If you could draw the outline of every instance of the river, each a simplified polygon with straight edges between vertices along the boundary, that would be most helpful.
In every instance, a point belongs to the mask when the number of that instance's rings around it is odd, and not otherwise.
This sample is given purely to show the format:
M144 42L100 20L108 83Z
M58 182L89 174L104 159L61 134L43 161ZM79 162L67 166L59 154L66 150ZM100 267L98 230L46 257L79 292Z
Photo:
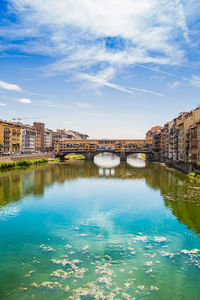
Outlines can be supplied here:
M95 157L95 162L72 161L44 166L20 171L12 171L0 173L0 299L20 300L25 299L61 299L155 299L190 299L194 300L199 299L200 287L200 184L190 180L187 176L166 168L158 163L146 163L139 158L128 157L127 162L120 162L117 157L106 155Z

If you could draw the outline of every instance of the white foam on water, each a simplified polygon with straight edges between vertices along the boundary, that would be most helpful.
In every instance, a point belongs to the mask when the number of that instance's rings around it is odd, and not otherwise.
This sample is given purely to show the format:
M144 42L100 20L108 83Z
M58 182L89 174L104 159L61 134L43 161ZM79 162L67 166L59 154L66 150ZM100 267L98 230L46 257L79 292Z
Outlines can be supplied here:
M154 241L159 243L164 242L168 241L167 240L165 237L159 236L155 236L157 237L153 237L153 239Z
M110 287L112 284L112 278L107 276L103 276L99 278L98 277L97 282L101 283L105 283L106 287L109 288L110 288Z
M73 247L72 246L68 244L64 246L65 249L69 249Z
M147 261L149 262L145 262L144 265L146 266L150 266L154 263L151 261Z
M150 285L150 290L153 291L158 291L160 289L157 287L152 285L151 287Z
M180 251L182 252L180 253L187 254L198 254L200 251L199 249L195 249L189 250L184 249Z
M53 248L49 246L45 246L43 243L41 246L40 244L40 248L44 251L48 252L53 251L55 251L55 249L53 249Z
M42 284L38 284L34 282L30 285L34 288L41 288L39 287L50 289L61 288L62 286L61 284L57 282L47 281L45 282L40 283Z
M69 273L64 271L65 270L59 269L55 271L50 274L50 276L52 276L60 278L64 280L64 278L65 280L68 276L69 278L70 272Z

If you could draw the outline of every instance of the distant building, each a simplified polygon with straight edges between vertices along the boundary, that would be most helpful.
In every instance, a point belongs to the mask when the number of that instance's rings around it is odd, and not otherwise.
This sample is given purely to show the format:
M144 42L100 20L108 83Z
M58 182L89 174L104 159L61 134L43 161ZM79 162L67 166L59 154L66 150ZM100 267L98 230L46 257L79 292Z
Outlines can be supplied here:
M188 162L189 162L195 166L197 166L197 155L198 151L197 144L197 124L195 124L189 129L188 136L189 145L188 150Z
M89 136L86 134L81 133L71 130L61 129L57 129L56 131L52 133L52 139L53 149L56 142L57 143L62 140L73 139L79 139L84 140L88 138Z
M36 132L35 149L37 151L39 151L43 152L44 150L44 132L45 124L40 122L34 122L33 124L33 128L34 128Z
M152 137L154 133L155 134L157 132L161 132L159 131L163 128L162 127L157 125L157 126L152 127L151 129L147 131L146 136L146 140L148 140L152 141Z
M159 157L156 153L160 152L161 161L168 162L173 162L177 164L187 166L188 169L200 167L200 107L199 107L189 112L185 112L181 113L178 117L171 121L165 124L161 130L157 132L152 130L154 127L149 131L148 131L146 136L148 140L152 138L152 147L154 154L154 156Z
M197 167L200 168L200 119L197 123Z
M32 126L28 125L21 124L21 152L24 153L31 153L35 152L36 140L36 132Z
M53 150L53 130L47 129L45 129L44 132L44 150L48 152Z
M19 124L0 120L0 153L3 154L19 153L21 150L21 128Z
M88 138L89 136L87 134L76 132L78 131L71 130L67 130L65 131L68 136L68 138L73 139L80 139L84 140Z
M42 140L41 132L38 130L36 130L35 145L35 149L38 153L38 151L41 152L42 150L42 145L41 138Z

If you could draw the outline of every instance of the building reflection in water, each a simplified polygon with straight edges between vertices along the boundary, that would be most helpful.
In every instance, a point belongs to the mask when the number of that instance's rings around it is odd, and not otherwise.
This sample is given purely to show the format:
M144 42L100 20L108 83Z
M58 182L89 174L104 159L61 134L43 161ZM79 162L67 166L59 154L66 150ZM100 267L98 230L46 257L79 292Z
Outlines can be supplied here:
M195 232L199 234L200 232L200 184L194 181L189 180L187 176L164 167L158 163L149 163L147 162L145 167L141 168L134 167L126 162L117 162L116 158L112 158L108 166L104 163L102 166L96 162L72 161L65 163L60 163L53 165L44 166L23 171L18 171L2 173L0 175L0 214L1 212L1 207L4 207L10 203L18 201L27 196L32 195L37 197L42 196L45 192L45 188L55 183L62 185L66 181L74 180L80 178L97 178L101 176L105 179L109 177L123 179L136 180L145 180L146 184L151 188L159 191L163 198L165 204L177 218L182 223ZM108 160L108 155L105 159Z

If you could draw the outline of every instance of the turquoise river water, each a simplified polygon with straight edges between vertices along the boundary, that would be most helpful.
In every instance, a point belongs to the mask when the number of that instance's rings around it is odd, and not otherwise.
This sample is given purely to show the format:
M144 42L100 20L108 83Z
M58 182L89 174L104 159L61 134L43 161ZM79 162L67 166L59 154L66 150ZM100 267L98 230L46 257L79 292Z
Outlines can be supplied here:
M139 159L135 160L129 157L128 162L119 162L117 158L105 155L95 158L95 163L78 161L74 162L53 164L31 169L1 173L0 178L0 299L20 300L25 299L49 300L66 299L177 299L200 300L200 184L190 180L184 175L156 163L145 163Z

